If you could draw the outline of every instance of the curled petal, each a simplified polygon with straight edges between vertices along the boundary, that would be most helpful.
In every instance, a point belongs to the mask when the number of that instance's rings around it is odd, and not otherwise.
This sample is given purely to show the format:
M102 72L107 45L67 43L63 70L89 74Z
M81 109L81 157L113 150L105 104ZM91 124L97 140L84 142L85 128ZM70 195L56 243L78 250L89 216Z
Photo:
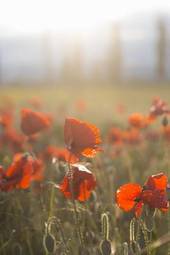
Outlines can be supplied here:
M79 157L83 155L87 157L94 157L94 156L99 149L99 145L101 142L99 129L95 126L89 123L85 122L72 118L68 118L65 120L64 133L65 143L66 145L68 150L76 156Z
M59 188L66 198L72 198L78 200L82 202L88 200L90 196L96 185L96 180L94 176L91 171L90 171L84 166L80 164L74 164L71 166L71 170L68 172L59 186Z
M148 207L155 208L163 210L167 210L169 207L169 203L167 197L166 192L162 190L154 189L156 190L144 190L142 193L141 197L142 201L146 204L150 206Z
M146 189L151 189L151 190L155 189L160 190L166 190L168 181L167 176L163 173L158 173L160 174L153 175L149 177L145 185Z

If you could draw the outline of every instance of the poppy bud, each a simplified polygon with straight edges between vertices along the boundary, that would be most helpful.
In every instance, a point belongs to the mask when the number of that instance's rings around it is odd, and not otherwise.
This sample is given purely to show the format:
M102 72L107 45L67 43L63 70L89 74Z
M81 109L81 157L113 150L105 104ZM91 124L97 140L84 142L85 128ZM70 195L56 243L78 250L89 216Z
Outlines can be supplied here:
M12 254L22 255L23 254L23 250L21 245L18 243L14 243L12 247Z
M102 255L111 255L111 242L108 240L103 240L100 245L100 248Z
M102 227L102 232L104 241L103 239L100 244L100 249L102 253L102 255L110 255L111 253L111 243L109 239L109 219L107 214L105 213L103 213L101 217Z
M43 238L43 246L47 254L50 253L54 254L56 250L57 246L56 248L56 241L54 236L50 233L46 233Z
M162 124L165 128L168 124L168 119L166 115L165 115L162 120Z

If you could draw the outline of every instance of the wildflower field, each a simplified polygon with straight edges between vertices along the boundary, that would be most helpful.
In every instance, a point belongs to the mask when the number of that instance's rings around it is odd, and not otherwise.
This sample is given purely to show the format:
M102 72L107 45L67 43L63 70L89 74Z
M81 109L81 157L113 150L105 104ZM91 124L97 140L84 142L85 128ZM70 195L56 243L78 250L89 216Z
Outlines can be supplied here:
M123 85L119 87L106 86L82 87L65 86L61 87L33 87L1 88L0 99L0 223L0 255L45 255L49 254L62 255L135 255L143 254L150 255L170 255L170 211L169 207L170 193L170 86L163 84L155 86L140 85L130 85Z

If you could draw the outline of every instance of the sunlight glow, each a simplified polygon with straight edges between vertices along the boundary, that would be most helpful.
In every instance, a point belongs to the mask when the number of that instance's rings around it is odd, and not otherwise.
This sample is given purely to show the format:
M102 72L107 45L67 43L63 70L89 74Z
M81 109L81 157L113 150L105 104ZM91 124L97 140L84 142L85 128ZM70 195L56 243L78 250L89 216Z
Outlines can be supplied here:
M110 0L28 0L0 0L0 31L4 30L7 32L22 33L35 33L45 31L88 31L105 22L112 20L118 20L139 11L166 10L166 11L170 10L170 0L159 0L155 2L154 0L149 1L145 0L141 1L128 0L124 1L122 0L118 1Z

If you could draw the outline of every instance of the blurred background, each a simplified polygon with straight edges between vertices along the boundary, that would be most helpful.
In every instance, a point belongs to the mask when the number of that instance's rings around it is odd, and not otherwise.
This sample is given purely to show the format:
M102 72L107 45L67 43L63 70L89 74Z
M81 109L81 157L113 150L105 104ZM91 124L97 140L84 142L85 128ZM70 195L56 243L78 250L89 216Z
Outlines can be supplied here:
M79 85L90 84L99 84L99 85L124 83L135 81L143 81L153 85L162 82L168 83L170 79L170 1L166 0L148 1L138 1L128 0L124 1L98 0L88 0L84 1L78 0L28 0L5 0L7 1L0 0L0 82L1 86L19 84L23 86L30 84L36 85L48 82L50 85L71 84Z

